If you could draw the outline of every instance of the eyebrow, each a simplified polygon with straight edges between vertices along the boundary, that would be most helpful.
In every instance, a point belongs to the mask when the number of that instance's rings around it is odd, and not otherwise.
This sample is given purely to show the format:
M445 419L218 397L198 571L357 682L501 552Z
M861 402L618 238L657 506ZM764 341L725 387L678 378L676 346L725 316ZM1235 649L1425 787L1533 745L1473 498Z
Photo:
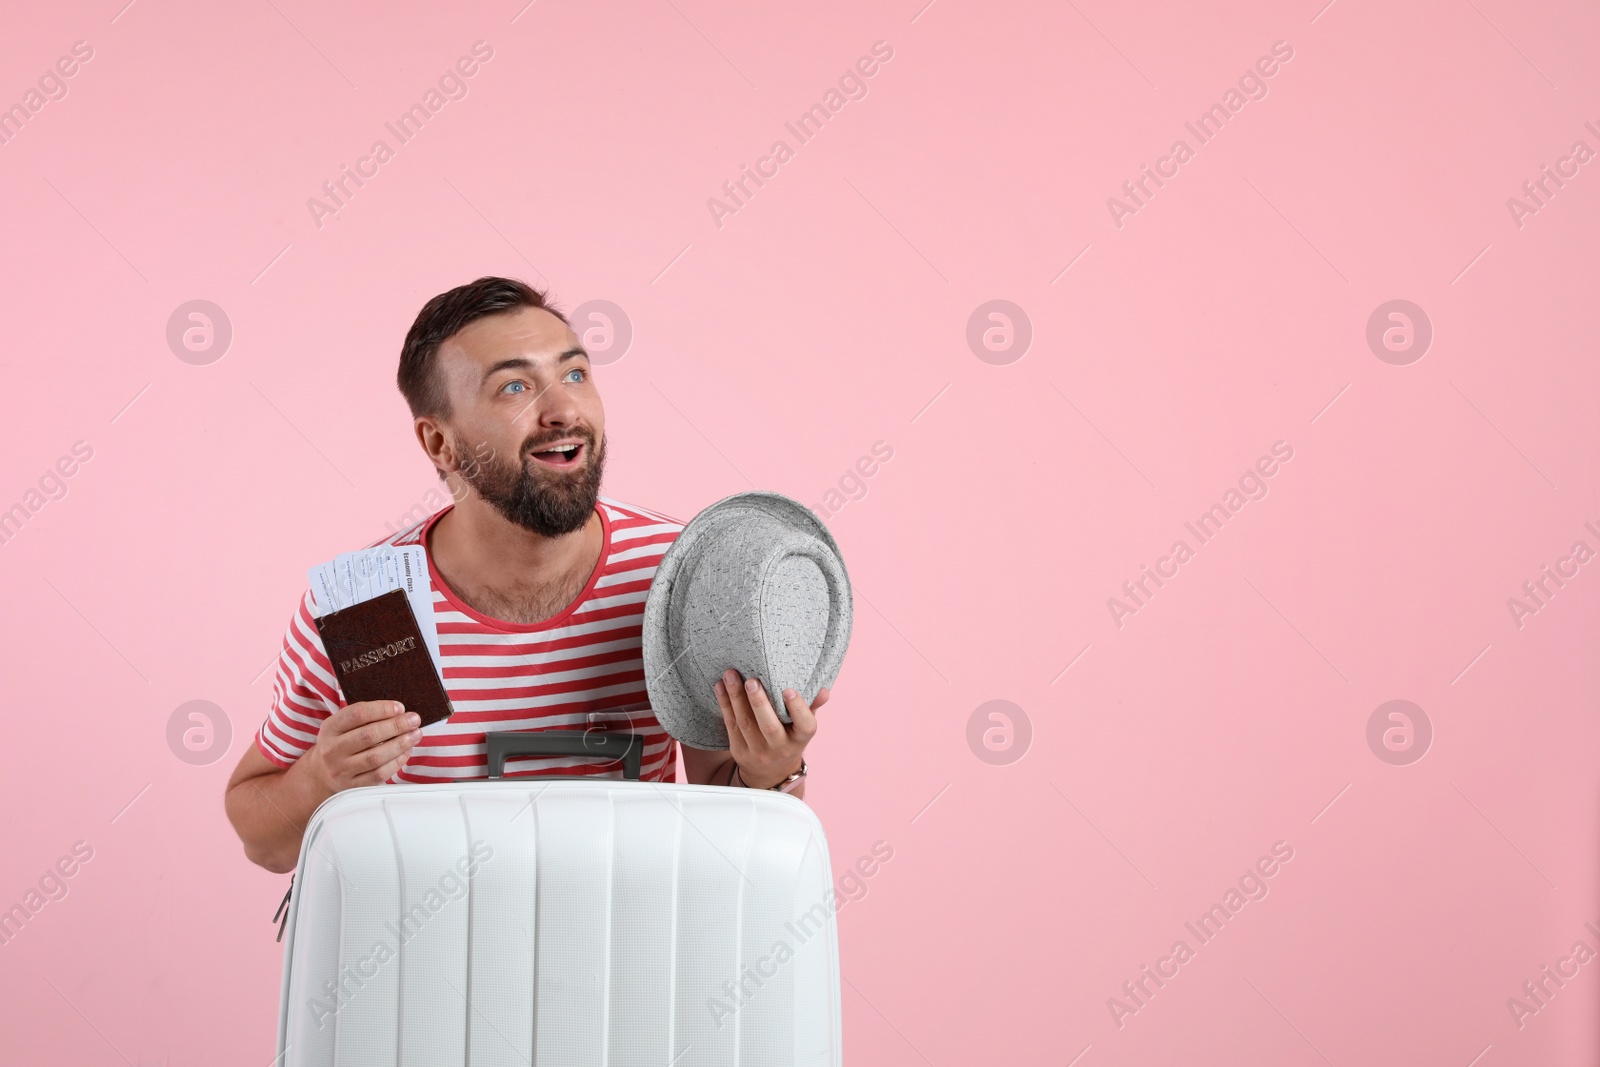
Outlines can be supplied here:
M484 383L502 370L513 369L531 369L535 368L535 363L525 357L514 357L497 362L486 370L483 376ZM556 361L558 365L571 359L581 357L587 360L590 355L581 347L573 347L560 354Z

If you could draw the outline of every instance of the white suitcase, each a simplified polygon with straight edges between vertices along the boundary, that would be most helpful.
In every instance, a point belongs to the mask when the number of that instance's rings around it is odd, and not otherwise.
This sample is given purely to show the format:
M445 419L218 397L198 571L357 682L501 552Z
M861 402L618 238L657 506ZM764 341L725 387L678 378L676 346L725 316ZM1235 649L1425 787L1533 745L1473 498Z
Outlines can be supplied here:
M770 791L615 780L527 778L442 785L378 786L342 791L318 807L305 833L287 921L276 1067L440 1067L836 1065L841 1062L841 1013L834 896L824 833L814 812L792 797ZM490 734L490 775L497 777L507 752L552 754L549 745L586 745L584 734ZM618 741L630 751L630 778L638 775L638 749L625 734L588 735L587 754L616 754Z

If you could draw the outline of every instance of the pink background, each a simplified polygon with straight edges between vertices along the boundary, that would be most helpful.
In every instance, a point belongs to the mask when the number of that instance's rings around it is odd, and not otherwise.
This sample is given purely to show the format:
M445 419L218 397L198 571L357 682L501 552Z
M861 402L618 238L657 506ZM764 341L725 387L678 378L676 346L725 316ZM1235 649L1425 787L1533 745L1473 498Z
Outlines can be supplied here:
M372 540L435 487L392 379L402 335L425 298L486 273L548 284L564 308L609 299L632 320L632 347L599 372L612 442L608 494L682 516L756 485L817 504L880 439L894 452L830 518L859 593L853 649L813 749L809 799L828 826L837 872L882 839L895 855L840 914L847 1054L855 1064L1581 1064L1600 1056L1600 964L1590 963L1520 1028L1506 1001L1600 924L1594 656L1600 565L1588 564L1519 628L1506 602L1600 523L1594 322L1600 163L1589 163L1519 228L1505 202L1600 124L1593 6L1486 0L1195 4L724 3L218 4L34 4L0 36L0 104L18 100L79 39L94 55L0 152L8 345L0 509L18 503L78 440L94 454L0 551L7 738L0 906L9 907L80 840L94 856L0 953L0 1043L12 1062L265 1065L272 1058L281 956L269 919L287 883L245 862L220 805L224 781L266 709L272 660L309 565ZM375 140L479 39L494 58L320 230L305 203ZM1294 459L1120 629L1105 603L1175 540L1280 439ZM167 346L168 316L194 298L223 307L235 336L221 360L192 366ZM1395 298L1423 307L1435 336L1422 359L1397 367L1367 347L1368 316ZM1393 698L1417 703L1434 728L1424 759L1392 766L1367 745L1368 717ZM1021 359L995 366L967 347L968 317L992 298L1020 305L1034 332ZM994 766L968 745L968 718L988 700L1014 701L1032 726L1024 758ZM1279 840L1295 855L1209 945L1184 930ZM1184 130L1278 40L1294 55L1208 145ZM809 144L784 130L879 40L894 53ZM197 767L168 747L168 718L191 699L220 705L233 737ZM1181 137L1196 155L1118 229L1105 202ZM795 155L719 229L705 202L782 137ZM1182 937L1196 955L1120 1028L1106 1002Z

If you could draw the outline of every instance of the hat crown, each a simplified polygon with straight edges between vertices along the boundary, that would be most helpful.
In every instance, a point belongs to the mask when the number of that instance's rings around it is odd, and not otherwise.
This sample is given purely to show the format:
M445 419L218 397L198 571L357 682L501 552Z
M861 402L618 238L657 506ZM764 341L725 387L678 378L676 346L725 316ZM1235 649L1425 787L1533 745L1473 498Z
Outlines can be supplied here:
M688 685L708 693L723 671L732 667L744 676L760 678L774 695L786 688L814 689L813 678L832 626L836 626L840 575L829 576L833 555L814 537L763 513L729 513L703 535L716 548L701 555L672 592L679 624L668 632L669 651Z
M844 562L828 528L802 504L774 492L754 491L730 496L705 509L683 528L657 564L646 604L642 638L646 682L655 716L675 739L699 749L727 749L729 741L713 690L723 671L732 668L748 679L759 678L780 720L789 721L781 691L791 687L810 705L821 687L833 685L848 644L852 619L852 596Z

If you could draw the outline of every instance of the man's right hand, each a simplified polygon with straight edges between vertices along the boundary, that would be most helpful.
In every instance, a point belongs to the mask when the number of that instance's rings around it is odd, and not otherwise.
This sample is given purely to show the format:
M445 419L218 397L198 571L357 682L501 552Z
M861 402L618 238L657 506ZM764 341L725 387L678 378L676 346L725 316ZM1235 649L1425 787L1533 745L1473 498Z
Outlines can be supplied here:
M286 769L269 760L254 742L248 746L228 783L225 801L227 813L243 843L247 857L269 870L285 874L296 865L305 827L316 808L329 797L350 788L385 783L405 764L419 739L418 717L393 701L369 701L347 705L328 716L321 725L314 746Z
M354 787L381 784L387 781L404 765L421 736L419 715L405 711L399 702L383 700L349 704L331 715L322 723L315 745L308 754L317 783L329 795Z

